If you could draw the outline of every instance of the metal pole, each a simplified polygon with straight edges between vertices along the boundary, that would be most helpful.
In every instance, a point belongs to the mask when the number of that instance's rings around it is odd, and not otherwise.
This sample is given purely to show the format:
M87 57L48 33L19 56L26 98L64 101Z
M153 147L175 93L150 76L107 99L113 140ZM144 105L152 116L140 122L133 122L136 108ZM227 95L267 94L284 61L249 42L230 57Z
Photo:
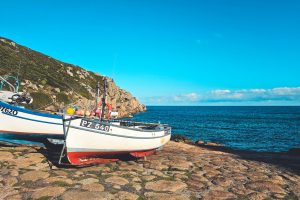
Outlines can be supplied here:
M98 102L100 94L100 83L98 80L97 84L97 88L96 101L96 108L97 110L98 103L100 102Z
M61 151L59 160L59 164L62 164L62 162L61 162L63 157L65 156L64 152L66 148L66 141L68 136L68 132L71 124L72 119L73 119L72 117L66 120L65 115L64 113L62 117L63 126L64 138L64 142L63 147ZM74 119L76 119L75 117ZM66 124L67 123L69 124Z
M106 106L106 102L107 90L107 80L105 77L104 82L104 92L102 100L102 104L101 113L100 120L101 122L104 117L104 111Z
M18 91L18 83L17 79L14 78L15 77L9 76L5 78L1 76L0 77L2 80L0 86L0 90L2 90L2 88L5 83L9 85L9 86L13 88L14 92L17 93ZM15 79L15 80L17 83L17 88L6 80L9 78L11 78L11 77Z
M63 162L61 162L63 157L64 157L64 152L66 145L67 134L65 124L65 114L63 114L62 118L63 126L64 140L63 148L62 148L59 159L58 163L59 165Z

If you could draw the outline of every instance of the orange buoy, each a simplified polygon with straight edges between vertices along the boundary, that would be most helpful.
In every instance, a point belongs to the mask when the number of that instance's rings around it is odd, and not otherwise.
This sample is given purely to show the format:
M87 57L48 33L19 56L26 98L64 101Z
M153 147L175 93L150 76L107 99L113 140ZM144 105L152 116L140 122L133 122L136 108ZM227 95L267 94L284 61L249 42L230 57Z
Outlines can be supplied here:
M87 109L87 111L85 111L85 116L90 116L91 115L91 111L90 113Z
M84 111L80 109L79 108L76 112L76 115L81 116L85 115L84 114Z

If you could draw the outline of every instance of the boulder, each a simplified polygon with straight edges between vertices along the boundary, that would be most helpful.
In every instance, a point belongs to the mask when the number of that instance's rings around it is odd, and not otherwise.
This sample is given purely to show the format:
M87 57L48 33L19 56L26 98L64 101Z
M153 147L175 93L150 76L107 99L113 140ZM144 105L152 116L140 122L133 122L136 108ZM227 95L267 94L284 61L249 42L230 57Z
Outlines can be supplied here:
M90 183L95 183L99 182L98 179L92 178L86 178L88 179L84 179L78 182L81 183L83 185L92 184Z
M66 200L82 200L86 199L91 200L111 200L115 199L114 195L111 194L107 192L93 192L83 191L73 190L69 190L62 195L61 199Z
M180 134L173 134L175 135L171 135L171 140L177 142L192 143L192 141L187 138L187 137Z
M31 171L27 172L23 173L25 174L20 175L20 179L23 181L36 181L40 179L44 179L48 177L49 177L49 173L48 172L40 171Z
M158 180L160 181L150 182L146 183L145 188L145 189L150 190L164 192L168 191L171 192L176 192L181 191L187 187L188 186L184 183L180 181L176 181L162 180Z
M60 91L60 88L54 88L53 90L55 91L53 92L60 93L61 89Z
M66 189L62 187L57 187L49 186L51 187L47 187L39 189L34 191L31 197L34 199L39 199L43 197L56 197L60 195L64 192L65 192Z
M110 177L106 179L105 178L105 182L114 184L119 185L125 185L129 183L127 179L121 177L115 176L111 176L113 177Z
M104 186L102 184L96 183L89 183L91 184L86 184L82 186L82 189L89 191L100 192L105 190Z
M118 192L116 195L115 193L115 198L117 199L132 200L136 200L140 197L137 195L129 192L123 191Z
M195 144L200 145L204 145L205 143L205 142L201 140L197 140L195 143Z
M211 146L223 146L221 144L214 142L207 142L206 145Z

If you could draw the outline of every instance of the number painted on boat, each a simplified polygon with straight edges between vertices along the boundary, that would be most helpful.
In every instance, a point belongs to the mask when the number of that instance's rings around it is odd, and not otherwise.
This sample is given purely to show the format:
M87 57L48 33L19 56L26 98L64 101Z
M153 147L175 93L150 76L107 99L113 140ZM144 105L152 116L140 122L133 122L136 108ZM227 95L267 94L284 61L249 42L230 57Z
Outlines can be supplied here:
M18 115L18 111L8 108L4 107L5 106L0 106L0 111L3 113L11 115Z
M110 128L110 127L111 126L102 124L95 122L93 122L82 119L80 125L80 126L93 129L103 131L109 132Z

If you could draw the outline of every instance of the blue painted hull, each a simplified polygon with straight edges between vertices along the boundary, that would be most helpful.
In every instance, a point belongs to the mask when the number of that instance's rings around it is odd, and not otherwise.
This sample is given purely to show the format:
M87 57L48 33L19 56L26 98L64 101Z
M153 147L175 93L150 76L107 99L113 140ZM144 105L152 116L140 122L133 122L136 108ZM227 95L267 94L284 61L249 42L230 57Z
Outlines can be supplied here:
M27 109L16 106L11 105L0 101L0 140L10 141L14 141L14 143L19 140L23 143L23 141L40 142L44 142L47 138L58 139L64 139L62 120L62 116L32 111Z
M64 136L62 135L56 135L34 134L22 134L4 133L0 133L0 140L2 140L2 139L6 141L13 140L11 141L20 140L36 142L42 142L46 140L47 138L56 139L64 139Z

